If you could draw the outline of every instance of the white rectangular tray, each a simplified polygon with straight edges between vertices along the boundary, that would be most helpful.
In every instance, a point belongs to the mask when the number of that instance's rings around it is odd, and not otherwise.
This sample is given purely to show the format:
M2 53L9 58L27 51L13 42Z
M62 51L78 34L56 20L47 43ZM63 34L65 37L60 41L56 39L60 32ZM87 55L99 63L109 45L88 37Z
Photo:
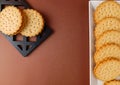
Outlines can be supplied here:
M99 1L91 1L93 0L89 1L89 55L90 59L89 57L90 62L89 60L90 64L89 62L90 71L89 69L90 75L90 85L103 85L103 82L95 78L94 74L93 73L93 69L95 65L93 60L93 56L95 51L94 43L95 45L94 33L93 33L95 26L93 19L93 15L94 11L99 4L103 2L104 1L97 0ZM120 3L120 1L116 1L119 3Z

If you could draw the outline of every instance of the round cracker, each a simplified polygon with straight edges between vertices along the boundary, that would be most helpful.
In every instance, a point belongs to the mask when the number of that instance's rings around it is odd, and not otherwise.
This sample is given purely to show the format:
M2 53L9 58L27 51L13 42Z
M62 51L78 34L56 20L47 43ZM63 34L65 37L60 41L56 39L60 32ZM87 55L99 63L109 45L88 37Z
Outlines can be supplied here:
M102 34L107 31L110 30L115 30L120 31L120 20L116 18L106 18L104 19L95 26L95 32L94 30L95 36L95 38L98 39L101 35Z
M104 81L108 81L112 80L116 78L120 75L120 61L118 59L112 58L108 58L110 59L106 59L101 62L97 64L96 65L94 69L94 73L97 79Z
M114 1L105 1L100 4L96 9L94 15L94 19L95 23L97 23L101 21L103 19L107 17L112 17L120 19L120 6L117 2L113 0Z
M24 9L23 12L26 16L24 19L25 20L23 26L23 31L22 29L21 34L27 37L32 37L37 35L42 32L42 31L44 27L44 20L41 14L35 10L31 9Z
M102 34L99 38L98 40L97 38L95 45L97 50L104 45L113 43L119 45L120 47L120 32L115 30L109 30L111 31L107 31Z
M0 31L5 34L8 35L12 35L17 34L15 33L21 29L22 21L22 15L21 11L17 8L13 6L8 6L4 8L0 13Z
M113 81L108 81L103 84L105 85L120 85L120 80L111 80Z
M120 60L120 47L118 45L114 44L106 44L108 45L103 45L100 49L96 51L94 55L94 59L95 63L98 63L102 61L107 58L112 57L116 58Z

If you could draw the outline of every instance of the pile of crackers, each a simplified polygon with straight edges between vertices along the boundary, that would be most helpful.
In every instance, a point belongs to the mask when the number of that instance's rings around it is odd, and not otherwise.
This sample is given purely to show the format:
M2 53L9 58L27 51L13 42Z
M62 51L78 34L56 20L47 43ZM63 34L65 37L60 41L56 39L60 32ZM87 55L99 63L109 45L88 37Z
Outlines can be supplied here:
M94 32L95 38L95 47L96 49L94 55L94 59L96 66L95 64L94 70L94 74L96 78L104 82L104 85L120 85L120 80L118 78L120 75L120 4L113 0L109 0L102 2L96 9L94 15L95 28Z
M33 37L41 33L44 27L44 20L41 14L35 10L33 9L20 9L14 6L8 6L4 8L0 13L0 31L5 34L8 35L12 36L15 35L20 34L27 37Z

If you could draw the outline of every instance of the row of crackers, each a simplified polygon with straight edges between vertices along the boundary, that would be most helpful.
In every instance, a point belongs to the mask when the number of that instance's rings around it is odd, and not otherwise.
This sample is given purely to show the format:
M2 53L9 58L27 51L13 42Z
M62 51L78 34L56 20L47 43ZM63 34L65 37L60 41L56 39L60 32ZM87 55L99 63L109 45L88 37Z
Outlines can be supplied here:
M94 74L96 78L104 82L104 85L120 85L120 80L116 79L120 76L120 4L113 0L109 0L102 2L96 9L94 15L95 28L94 32L95 38L95 50L96 48L94 55L94 59L95 65L94 70Z

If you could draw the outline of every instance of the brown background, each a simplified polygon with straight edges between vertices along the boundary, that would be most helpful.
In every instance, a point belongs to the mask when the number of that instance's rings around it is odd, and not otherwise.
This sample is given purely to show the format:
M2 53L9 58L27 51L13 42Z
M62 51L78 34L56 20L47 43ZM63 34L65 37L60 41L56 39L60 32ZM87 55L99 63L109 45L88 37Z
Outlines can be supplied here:
M89 85L89 74L88 68L89 70L89 66L88 57L89 59L88 52L88 1L86 0L27 0L33 8L34 8L41 12L45 17L46 21L50 27L54 30L54 34L50 37L41 45L29 56L25 58L21 56L21 54L4 38L1 34L0 37L0 85Z

